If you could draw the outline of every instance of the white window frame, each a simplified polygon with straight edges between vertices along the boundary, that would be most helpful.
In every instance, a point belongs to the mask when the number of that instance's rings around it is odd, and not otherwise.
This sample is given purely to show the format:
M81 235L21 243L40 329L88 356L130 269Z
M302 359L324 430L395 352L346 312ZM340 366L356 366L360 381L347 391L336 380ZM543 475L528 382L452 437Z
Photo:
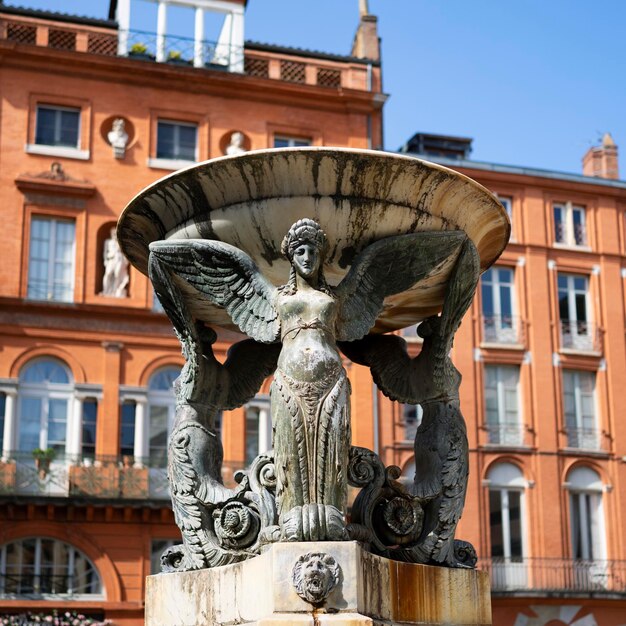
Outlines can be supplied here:
M503 206L509 218L511 226L511 232L510 241L516 241L515 230L513 222L513 198L510 196L497 194L497 198Z
M595 583L602 583L603 573L599 570L589 566L596 562L606 560L606 529L604 513L603 494L604 488L600 477L595 470L588 467L575 467L568 475L566 486L569 492L570 520L570 544L572 551L572 558L575 559L574 552L574 515L578 516L580 531L581 546L583 555L579 562L579 568L595 579Z
M492 492L499 494L502 517L502 538L504 555L500 557L492 557L492 579L494 588L499 590L508 588L515 589L525 588L527 584L527 534L525 489L528 485L520 469L511 463L501 462L493 466L488 473L486 483L489 499ZM511 522L509 500L509 496L512 491L520 494L520 520L521 560L513 560L511 552ZM490 550L492 549L491 532L490 526ZM490 514L492 509L488 507Z
M313 144L312 138L307 137L303 137L293 136L277 133L273 136L273 147L276 147L275 144L277 140L287 141L287 146L281 146L285 148L300 147L305 147L312 146ZM309 143L304 145L306 146L298 145L305 141Z
M563 421L568 440L568 447L579 449L596 450L600 449L598 433L598 415L596 395L596 379L595 372L567 369L562 370ZM565 407L566 405L565 396L568 385L565 380L571 376L574 398L574 423L575 432L572 433ZM592 428L586 428L585 423L587 415L583 412L584 396L589 395L593 409L592 419L594 424ZM591 376L593 390L589 392L582 392L581 376Z
M586 275L563 273L557 273L557 304L559 312L561 343L562 348L587 351L594 350L593 326L591 318L589 290L589 279ZM559 285L561 277L567 280L567 285L565 289L567 296L568 319L561 318L560 309L561 294L563 290ZM585 319L579 319L576 304L576 295L584 295L585 301ZM575 287L575 279L583 279L585 286L583 290Z
M37 383L19 382L18 387L16 447L20 453L31 452L31 450L21 450L20 445L20 435L23 412L23 401L25 397L36 398L41 401L40 428L38 447L45 450L49 447L48 433L49 419L49 408L50 400L60 399L66 401L67 409L66 413L65 448L64 452L67 454L72 432L74 415L73 414L74 386L72 374L64 363L52 358L48 359L43 358L32 361L25 365L25 369L39 361L49 360L65 370L70 382L66 384L60 383Z
M76 224L75 220L60 218L54 216L36 215L32 215L30 226L28 260L27 289L27 300L50 302L74 302L75 290L76 258ZM72 261L70 274L71 278L71 283L67 286L66 290L71 293L71 299L54 299L54 269L56 261L55 256L57 232L57 224L64 223L72 224L74 229L74 234L71 252ZM50 223L50 237L48 241L47 274L47 285L46 283L47 294L47 298L38 298L30 295L31 279L31 266L33 262L33 224L36 220L41 221L46 221Z
M149 460L149 464L153 465L153 449L150 442L152 427L152 411L153 407L162 407L166 409L167 415L167 425L166 442L164 447L166 459L167 457L167 442L169 439L175 419L176 405L176 398L174 388L170 391L150 389L149 382L147 393L148 428L145 434L147 438L147 449ZM175 369L175 366L166 366L156 370L152 375L151 378L166 370ZM137 437L137 430L134 435Z
M81 160L87 160L91 157L89 150L81 149L82 124L83 110L79 107L73 107L43 103L36 104L35 121L35 137L32 138L36 141L36 131L39 118L39 111L41 108L52 109L56 111L67 111L78 112L77 146L59 146L46 144L32 143L27 143L25 147L25 151L30 154L49 156L53 156Z
M199 157L199 124L195 122L191 122L176 120L165 118L158 118L156 122L154 154L157 155L159 123L169 124L180 127L181 126L191 127L195 129L195 141L194 160L171 158L152 157L148 159L148 166L155 169L176 170L186 167L195 165L198 161Z
M517 344L519 340L518 321L515 314L517 307L515 293L515 269L507 266L493 266L481 276L481 291L483 326L483 339L484 343L509 344ZM511 310L510 327L502 314L501 287L508 287L510 295ZM484 288L490 290L493 304L493 320L490 322L484 310L485 303L482 297ZM510 282L502 282L499 274L500 270L509 271L511 276ZM485 273L490 277L488 281Z
M36 597L37 599L52 600L61 598L75 600L94 600L105 599L104 589L101 576L94 564L84 553L68 543L49 537L25 537L0 546L0 598ZM34 565L32 574L34 582L38 582L42 574L41 563L42 540L50 540L57 544L64 545L67 549L68 558L66 566L60 564L53 564L68 571L68 577L71 581L75 575L69 573L74 571L74 566L77 552L90 565L97 579L98 592L75 594L71 590L67 593L49 593L31 592L24 594L5 594L4 583L7 565L7 549L9 545L35 539L35 552Z
M245 444L246 460L247 462L248 432L247 424L249 420L248 415L248 410L258 411L257 417L258 421L258 448L255 457L272 449L273 442L272 437L272 431L273 433L270 401L269 397L265 394L257 394L254 399L249 402L245 405L246 417Z
M586 216L586 207L582 205L575 205L569 201L567 202L557 202L553 203L554 244L557 247L562 246L589 249ZM576 241L576 235L574 223L574 215L578 213L581 217L582 232L583 236L580 243ZM561 210L563 229L562 236L562 240L558 239L558 230L556 216L556 210Z
M485 423L488 430L489 444L523 446L523 432L520 397L520 366L506 365L486 364L484 368ZM488 421L487 400L487 384L489 371L494 371L496 383L495 387L497 407L497 420L495 424ZM515 391L516 418L513 422L507 419L506 402L506 391ZM506 389L503 370L516 371L516 381L514 389ZM495 428L495 433L491 432L491 427Z

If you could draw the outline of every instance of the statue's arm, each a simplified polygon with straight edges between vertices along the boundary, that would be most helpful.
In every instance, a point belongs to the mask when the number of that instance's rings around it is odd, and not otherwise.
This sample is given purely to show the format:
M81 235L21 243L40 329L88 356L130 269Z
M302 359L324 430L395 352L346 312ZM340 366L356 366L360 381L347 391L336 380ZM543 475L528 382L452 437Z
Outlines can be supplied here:
M183 280L213 304L224 308L241 331L258 341L264 343L272 343L278 341L280 334L280 320L275 306L276 288L262 276L257 266L245 252L231 245L218 241L191 239L192 240L158 241L150 244L150 252L179 279Z

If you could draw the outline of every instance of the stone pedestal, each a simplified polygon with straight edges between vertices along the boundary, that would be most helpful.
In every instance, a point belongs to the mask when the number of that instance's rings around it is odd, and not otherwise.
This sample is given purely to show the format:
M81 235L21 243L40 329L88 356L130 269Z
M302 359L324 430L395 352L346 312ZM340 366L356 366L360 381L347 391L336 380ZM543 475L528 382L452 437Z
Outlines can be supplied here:
M146 595L146 626L194 626L253 625L264 626L311 625L353 626L369 624L373 626L438 625L491 625L490 593L488 576L485 572L401 563L367 553L355 542L317 542L313 543L274 543L261 555L238 564L190 572L161 574L148 577ZM321 602L313 604L299 595L294 584L294 566L310 553L329 555L327 562L335 563L336 584Z

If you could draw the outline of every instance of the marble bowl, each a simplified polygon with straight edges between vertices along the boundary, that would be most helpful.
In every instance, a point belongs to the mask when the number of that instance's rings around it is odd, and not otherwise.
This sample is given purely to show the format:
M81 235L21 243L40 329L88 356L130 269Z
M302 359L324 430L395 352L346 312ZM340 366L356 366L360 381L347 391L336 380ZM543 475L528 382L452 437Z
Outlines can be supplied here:
M118 222L118 239L123 251L135 267L146 275L150 243L155 240L201 238L220 240L241 248L250 255L267 278L277 285L286 283L290 266L280 253L281 241L291 225L298 219L308 217L318 221L327 234L330 244L325 273L330 285L340 282L357 254L372 242L388 236L423 231L464 230L478 248L483 272L499 257L509 239L510 224L504 208L493 194L470 178L444 167L414 158L385 152L336 148L311 147L254 151L237 156L216 158L166 176L142 191L127 205ZM409 290L387 299L373 332L385 332L412 325L441 310L445 285L455 258L451 258ZM189 287L186 297L195 315L209 324L236 330L223 310L210 304Z

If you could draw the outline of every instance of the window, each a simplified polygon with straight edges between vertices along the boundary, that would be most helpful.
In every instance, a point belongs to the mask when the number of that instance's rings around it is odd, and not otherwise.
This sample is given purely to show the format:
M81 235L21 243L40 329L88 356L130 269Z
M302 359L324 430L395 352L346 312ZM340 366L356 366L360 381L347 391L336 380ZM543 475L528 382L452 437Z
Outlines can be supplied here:
M500 463L491 468L488 474L489 494L489 519L492 565L492 584L494 589L523 588L526 584L526 568L524 562L525 550L523 513L525 480L519 468L511 463Z
M41 359L33 362L25 366L20 373L18 385L18 451L29 452L37 448L52 448L59 454L64 454L66 447L68 419L73 389L71 376L68 369L58 361L50 359Z
M486 423L489 444L518 445L523 445L523 433L520 416L518 396L519 366L504 366L486 365L484 370L485 376L485 399Z
M36 122L35 144L41 145L72 148L78 148L80 137L80 109L64 107L56 107L45 105L37 105Z
M481 280L481 290L483 325L483 341L493 343L516 344L519 340L519 335L517 331L517 320L513 315L514 306L513 287L514 270L510 268L498 267L492 267L483 274Z
M421 406L422 405L404 404L402 405L402 420L401 424L404 428L403 440L407 441L414 441L417 429L421 423L423 415L423 410Z
M188 123L165 121L159 120L157 124L157 144L156 155L157 159L192 161L197 161L197 125Z
M288 136L282 136L276 135L274 138L274 148L293 147L303 147L312 145L311 139L307 138Z
M4 430L6 407L6 394L0 392L0 451L4 450Z
M562 374L563 384L563 404L568 447L575 448L595 450L599 448L599 441L595 410L595 373L591 372L568 370L563 370Z
M0 597L7 597L28 595L29 597L54 595L73 596L76 600L85 595L103 595L102 585L96 568L84 554L69 544L49 538L26 538L1 546L0 551Z
M588 307L588 280L585 276L562 274L558 274L558 283L559 312L561 329L561 348L589 351L594 349L594 343L589 322Z
M267 398L262 396L258 396L246 406L245 459L246 466L251 464L258 455L268 451L272 448L272 426L270 408L269 402Z
M404 328L400 330L400 335L408 342L423 342L422 338L418 335L418 329L419 323Z
M515 236L513 228L513 224L512 205L513 202L511 197L503 196L498 195L498 199L503 206L508 216L511 223L511 240L515 240Z
M134 456L135 450L135 416L136 404L133 402L123 402L121 409L120 444L120 454L123 456Z
M583 246L587 245L586 229L585 224L585 208L581 206L575 206L570 202L565 203L555 203L553 207L555 239L556 243L574 246Z
M605 553L604 524L602 502L602 492L603 488L600 476L592 468L578 466L569 472L567 482L570 493L570 514L572 558L589 561L607 558Z
M96 399L85 399L83 403L82 428L82 454L83 458L87 457L93 459L95 458L96 436L98 403Z
M175 418L175 397L173 384L180 373L180 368L168 367L155 372L150 379L148 387L149 431L149 450L150 464L154 467L167 467L167 441Z
M27 295L29 299L65 302L72 302L74 289L75 225L73 221L60 220L33 216L31 222Z

